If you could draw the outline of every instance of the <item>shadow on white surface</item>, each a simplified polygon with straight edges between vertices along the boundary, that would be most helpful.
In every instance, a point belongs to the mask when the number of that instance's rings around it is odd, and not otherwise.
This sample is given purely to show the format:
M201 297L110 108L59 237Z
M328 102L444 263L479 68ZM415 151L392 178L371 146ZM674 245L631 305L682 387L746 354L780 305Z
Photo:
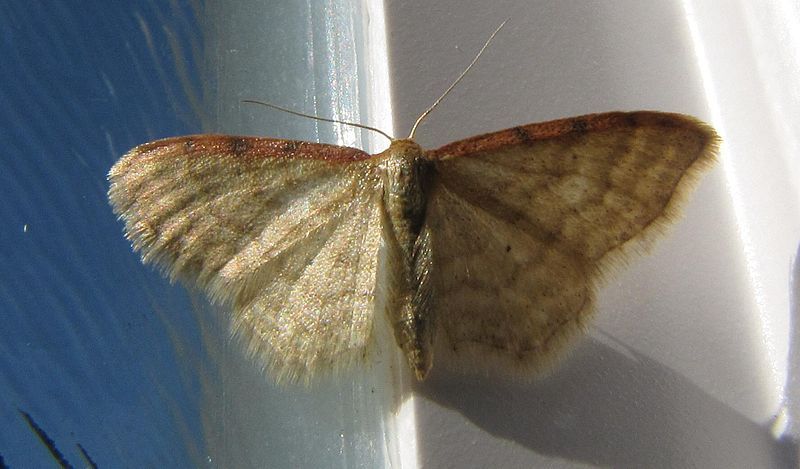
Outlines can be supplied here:
M679 373L633 350L623 353L590 338L583 342L555 373L531 384L518 384L445 373L435 373L419 389L420 395L461 415L474 426L498 439L505 439L542 456L607 467L797 467L797 441L794 436L774 440L768 424L753 422L699 388ZM456 456L472 468L483 455L468 452ZM426 447L424 439L420 443L420 457L426 457L426 452L449 446L438 438L434 447ZM418 418L422 427L440 425L425 421L427 416L443 417L420 409ZM476 431L461 423L463 433ZM457 416L447 415L445 419L460 420Z

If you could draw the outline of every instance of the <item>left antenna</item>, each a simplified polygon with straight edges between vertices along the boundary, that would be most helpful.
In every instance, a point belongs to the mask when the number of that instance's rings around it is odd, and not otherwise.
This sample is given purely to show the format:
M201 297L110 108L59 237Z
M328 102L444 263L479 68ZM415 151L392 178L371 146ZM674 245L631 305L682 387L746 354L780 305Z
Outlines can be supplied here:
M356 123L321 117L303 113L265 102L254 100L244 99L242 102L262 105L266 107L274 109L298 116L326 122L336 123L360 128L376 132L382 135L391 141L395 140L395 139L383 131L374 127Z

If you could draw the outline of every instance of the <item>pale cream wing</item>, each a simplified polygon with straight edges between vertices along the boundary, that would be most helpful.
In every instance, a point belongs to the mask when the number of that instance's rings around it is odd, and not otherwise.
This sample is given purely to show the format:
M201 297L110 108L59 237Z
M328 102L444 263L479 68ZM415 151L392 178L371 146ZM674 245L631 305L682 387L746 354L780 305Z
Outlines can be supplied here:
M250 137L196 136L162 140L134 148L111 169L109 198L116 213L123 219L127 236L146 263L157 264L173 279L204 289L212 300L231 306L233 329L242 336L251 351L278 381L309 381L316 373L340 369L364 358L372 337L377 255L380 238L380 181L376 167L367 153L346 147Z
M582 327L593 307L594 292L604 273L622 259L621 253L631 245L650 237L668 222L698 174L712 163L719 139L710 127L688 116L648 112L600 114L530 125L464 140L427 153L438 173L430 195L427 223L432 242L435 297L434 312L438 334L437 353L462 366L473 367L480 363L493 368L499 359L520 371L547 369L569 338Z

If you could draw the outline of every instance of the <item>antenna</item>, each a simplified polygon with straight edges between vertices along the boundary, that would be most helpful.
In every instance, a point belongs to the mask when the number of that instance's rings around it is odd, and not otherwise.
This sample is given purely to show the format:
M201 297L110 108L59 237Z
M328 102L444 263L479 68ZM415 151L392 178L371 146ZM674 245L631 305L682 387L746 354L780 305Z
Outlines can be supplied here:
M302 117L304 117L320 121L335 123L352 126L376 132L382 135L391 141L394 141L395 139L381 130L367 125L327 118L312 115L303 113L265 102L254 100L245 99L240 102L247 103L257 104L261 105Z
M458 77L436 101L418 117L411 130L408 139L413 139L416 130L421 123L464 77L475 64L490 43L496 35L510 19L510 17L500 24L494 32L490 36L472 61Z

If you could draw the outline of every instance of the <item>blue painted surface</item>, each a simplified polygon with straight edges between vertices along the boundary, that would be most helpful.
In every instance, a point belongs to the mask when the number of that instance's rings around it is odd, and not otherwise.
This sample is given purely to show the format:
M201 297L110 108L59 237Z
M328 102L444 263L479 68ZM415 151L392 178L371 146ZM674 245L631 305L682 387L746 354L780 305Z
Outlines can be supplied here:
M142 266L121 233L122 227L108 207L106 174L111 165L130 147L160 137L198 132L201 125L188 104L197 84L180 81L178 70L185 66L185 78L197 77L195 53L201 49L198 18L192 2L98 1L81 2L4 2L0 8L0 239L0 445L0 454L10 467L55 467L55 462L18 411L28 412L74 467L85 467L76 444L80 444L100 467L193 467L204 461L198 368L204 369L200 334L186 293L170 286L152 269Z

